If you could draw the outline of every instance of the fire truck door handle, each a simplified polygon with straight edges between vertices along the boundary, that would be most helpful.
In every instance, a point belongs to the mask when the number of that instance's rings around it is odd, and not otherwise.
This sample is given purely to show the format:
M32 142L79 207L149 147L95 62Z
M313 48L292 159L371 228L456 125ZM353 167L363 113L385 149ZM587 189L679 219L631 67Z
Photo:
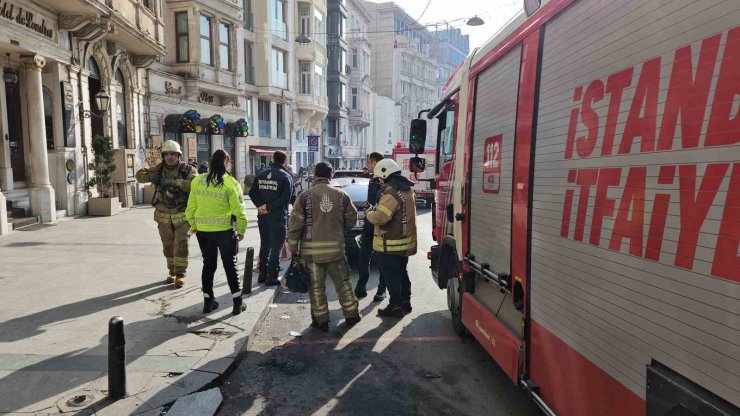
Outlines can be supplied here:
M448 204L446 208L446 211L448 222L453 222L454 220L454 205L452 204Z
M459 213L455 214L455 219L458 221L463 221L465 218L465 214L463 213Z

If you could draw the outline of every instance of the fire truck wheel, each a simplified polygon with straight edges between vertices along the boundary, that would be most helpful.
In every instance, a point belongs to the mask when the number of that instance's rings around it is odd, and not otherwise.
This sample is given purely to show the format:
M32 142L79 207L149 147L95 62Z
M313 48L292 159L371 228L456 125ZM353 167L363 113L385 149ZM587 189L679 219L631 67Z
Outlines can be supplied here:
M462 321L462 296L460 282L457 278L450 278L448 282L447 290L448 306L451 312L452 325L455 333L459 336L465 338L470 337L470 333L465 327Z

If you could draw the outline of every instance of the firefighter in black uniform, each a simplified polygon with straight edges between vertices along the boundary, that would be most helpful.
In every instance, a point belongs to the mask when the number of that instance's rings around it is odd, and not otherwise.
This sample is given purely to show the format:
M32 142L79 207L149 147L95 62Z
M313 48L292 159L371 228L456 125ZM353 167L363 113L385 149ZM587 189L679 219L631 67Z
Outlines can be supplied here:
M254 183L249 192L249 197L258 209L258 225L261 242L259 256L259 273L258 282L268 285L278 285L279 263L279 258L287 233L288 207L293 190L292 176L285 169L287 157L283 151L276 151L273 155L272 162L269 167L262 170L256 175Z
M367 296L366 286L369 279L369 264L371 259L374 228L373 224L365 220L360 240L360 251L358 261L358 281L354 291L357 298L361 299ZM370 174L370 179L368 187L367 199L368 209L377 204L382 186L380 178ZM373 299L376 303L384 300L386 287L384 276L380 273L377 291ZM370 171L374 170L376 164L384 158L383 155L377 152L373 152L368 157L368 167Z

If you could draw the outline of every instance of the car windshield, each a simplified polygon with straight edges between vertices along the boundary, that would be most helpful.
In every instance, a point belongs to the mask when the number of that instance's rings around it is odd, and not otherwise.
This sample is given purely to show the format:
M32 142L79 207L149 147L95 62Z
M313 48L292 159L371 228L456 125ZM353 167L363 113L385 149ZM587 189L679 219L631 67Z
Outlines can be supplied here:
M362 178L341 178L338 180L336 179L332 180L332 185L341 189L348 193L354 205L358 208L364 208L366 204L369 180Z
M333 174L333 178L361 178L366 177L364 172L362 171L337 171Z

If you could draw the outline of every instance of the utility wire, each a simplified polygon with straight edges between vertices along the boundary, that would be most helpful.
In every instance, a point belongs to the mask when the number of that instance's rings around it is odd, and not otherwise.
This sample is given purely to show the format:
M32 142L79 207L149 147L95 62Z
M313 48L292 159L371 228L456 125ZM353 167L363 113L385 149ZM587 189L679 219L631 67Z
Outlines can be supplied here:
M416 19L416 23L419 23L419 21L423 16L427 10L431 2L431 0L428 0L428 2L425 7L420 16Z

